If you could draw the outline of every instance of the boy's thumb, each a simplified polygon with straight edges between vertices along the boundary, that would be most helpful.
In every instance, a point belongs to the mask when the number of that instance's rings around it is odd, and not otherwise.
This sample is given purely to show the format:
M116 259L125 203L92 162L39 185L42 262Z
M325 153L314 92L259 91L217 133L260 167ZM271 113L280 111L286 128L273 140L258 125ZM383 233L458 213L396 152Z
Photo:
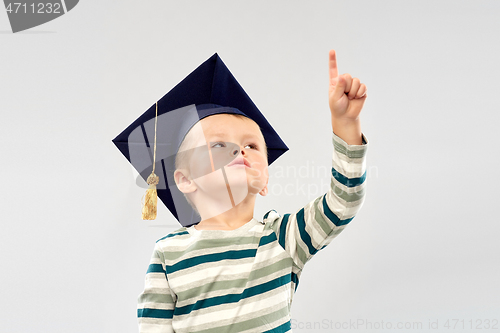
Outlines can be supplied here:
M334 90L333 97L337 100L341 98L344 94L345 93L346 81L342 74L337 78L337 83Z

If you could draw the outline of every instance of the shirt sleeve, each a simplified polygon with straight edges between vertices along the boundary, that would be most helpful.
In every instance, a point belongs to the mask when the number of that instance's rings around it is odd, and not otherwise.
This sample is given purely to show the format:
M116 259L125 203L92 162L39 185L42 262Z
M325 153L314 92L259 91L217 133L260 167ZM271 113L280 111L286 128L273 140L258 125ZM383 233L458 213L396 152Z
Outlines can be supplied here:
M334 148L332 160L331 179L329 190L293 214L285 214L281 216L274 210L269 211L264 217L264 223L270 223L276 235L280 244L290 255L298 269L302 270L306 262L310 260L315 253L329 244L352 220L363 204L365 195L366 165L366 155L368 141L362 133L362 145L349 145L332 131L333 136L332 140Z
M163 253L156 243L156 245L145 277L145 286L144 291L138 296L138 307L137 312L139 328L139 333L167 333L174 332L172 326L172 319L177 297L170 288L165 271L165 262Z

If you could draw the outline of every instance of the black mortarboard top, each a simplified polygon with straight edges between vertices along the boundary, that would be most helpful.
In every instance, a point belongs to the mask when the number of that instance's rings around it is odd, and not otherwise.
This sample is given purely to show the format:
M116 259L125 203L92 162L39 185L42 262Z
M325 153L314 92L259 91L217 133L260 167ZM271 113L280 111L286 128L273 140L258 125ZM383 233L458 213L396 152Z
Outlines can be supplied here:
M184 137L195 123L207 116L223 113L241 114L253 120L259 125L265 139L268 152L268 165L289 149L271 126L222 61L216 52L157 102L157 112L155 103L112 141L139 173L145 181L151 173L153 165L155 131L155 116L157 121L156 138L156 163L155 168L160 179L157 188L158 197L166 205L182 226L189 226L199 222L200 218L188 203L184 196L177 188L173 179L173 173L175 169L175 156Z

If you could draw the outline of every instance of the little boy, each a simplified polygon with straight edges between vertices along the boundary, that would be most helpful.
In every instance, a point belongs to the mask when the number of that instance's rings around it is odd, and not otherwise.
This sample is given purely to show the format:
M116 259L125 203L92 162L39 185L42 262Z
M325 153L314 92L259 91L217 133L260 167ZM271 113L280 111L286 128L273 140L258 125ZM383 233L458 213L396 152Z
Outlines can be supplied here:
M268 193L268 143L264 132L255 120L229 105L200 104L200 108L212 110L191 128L183 139L175 162L176 168L174 175L176 185L201 218L199 223L179 228L157 241L146 276L145 288L139 297L138 314L140 332L291 332L290 311L293 297L304 265L313 255L331 242L353 218L363 203L365 191L365 158L368 142L361 130L359 115L366 98L366 86L348 74L338 75L335 51L329 53L330 86L329 91L329 104L331 112L333 147L331 186L328 192L293 213L280 215L273 209L263 216L262 221L254 218L254 207L257 194L264 196ZM201 146L208 147L202 152L192 149ZM231 163L219 162L228 157Z

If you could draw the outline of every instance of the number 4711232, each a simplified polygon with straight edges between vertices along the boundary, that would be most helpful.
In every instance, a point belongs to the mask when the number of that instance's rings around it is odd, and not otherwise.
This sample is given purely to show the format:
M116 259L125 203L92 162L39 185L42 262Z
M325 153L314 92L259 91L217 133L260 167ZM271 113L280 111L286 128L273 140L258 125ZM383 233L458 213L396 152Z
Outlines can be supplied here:
M25 3L9 3L6 8L6 10L9 14L13 13L16 14L20 14L24 13L25 14L29 13L36 14L61 14L61 3L40 3L36 4L32 3L29 6Z

